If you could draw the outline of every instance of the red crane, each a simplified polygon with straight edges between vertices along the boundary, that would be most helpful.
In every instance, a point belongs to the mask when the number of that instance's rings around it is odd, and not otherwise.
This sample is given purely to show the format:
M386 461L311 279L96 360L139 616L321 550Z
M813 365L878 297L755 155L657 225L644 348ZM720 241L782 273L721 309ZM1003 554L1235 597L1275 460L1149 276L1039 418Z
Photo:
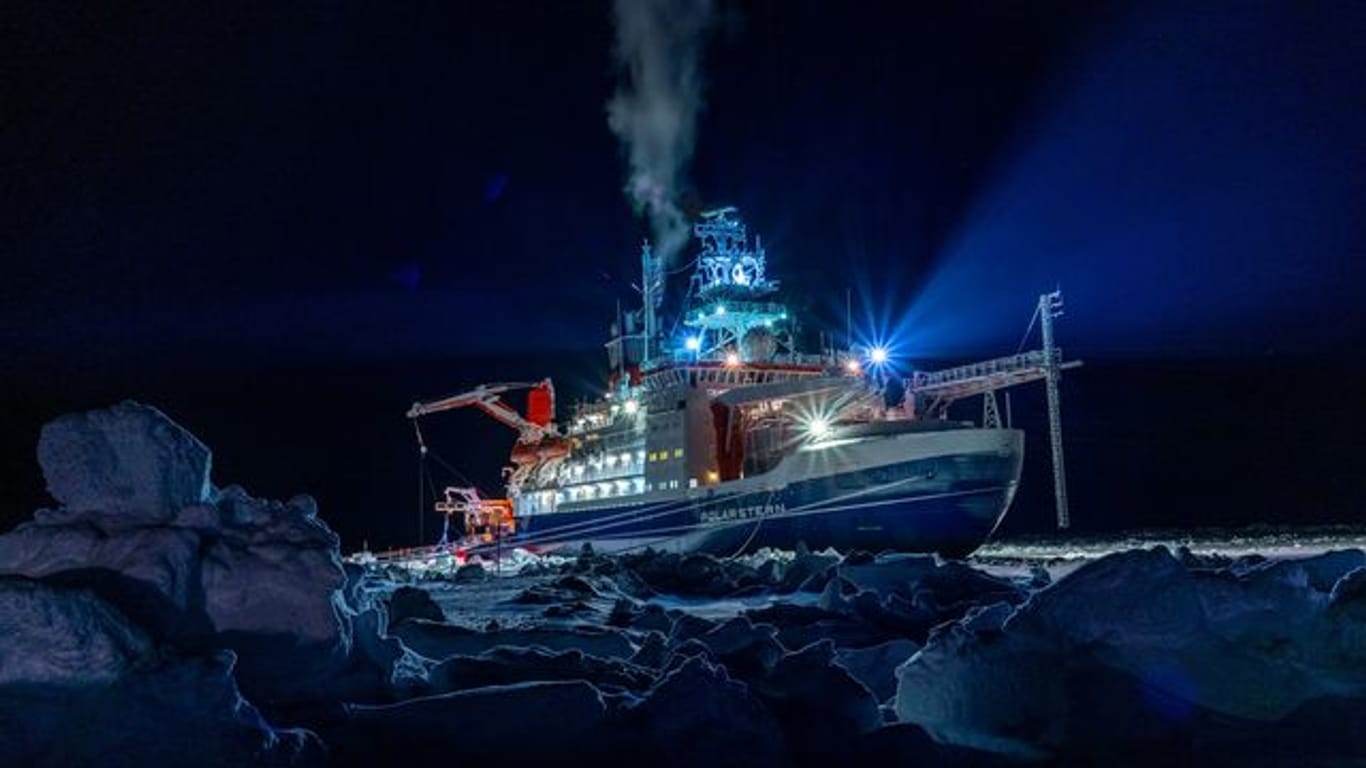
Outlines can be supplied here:
M555 407L553 382L547 378L538 383L501 383L485 384L467 392L425 403L414 403L406 415L413 420L434 413L468 407L475 407L502 423L518 431L518 439L510 456L514 467L509 468L508 491L515 495L524 481L534 473L548 467L569 455L570 445L553 421ZM525 416L500 398L503 393L517 390L529 390L527 398L527 412Z

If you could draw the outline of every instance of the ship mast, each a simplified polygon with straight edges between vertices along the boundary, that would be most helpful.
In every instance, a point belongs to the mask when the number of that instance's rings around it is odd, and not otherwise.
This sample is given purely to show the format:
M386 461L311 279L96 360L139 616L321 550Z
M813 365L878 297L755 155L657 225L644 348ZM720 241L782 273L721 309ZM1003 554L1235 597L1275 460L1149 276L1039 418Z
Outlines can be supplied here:
M642 285L640 290L642 295L643 333L643 341L641 358L642 362L651 360L652 351L651 346L657 335L657 312L662 305L664 290L664 266L660 258L654 254L649 242L645 241L642 246L641 258L642 264Z

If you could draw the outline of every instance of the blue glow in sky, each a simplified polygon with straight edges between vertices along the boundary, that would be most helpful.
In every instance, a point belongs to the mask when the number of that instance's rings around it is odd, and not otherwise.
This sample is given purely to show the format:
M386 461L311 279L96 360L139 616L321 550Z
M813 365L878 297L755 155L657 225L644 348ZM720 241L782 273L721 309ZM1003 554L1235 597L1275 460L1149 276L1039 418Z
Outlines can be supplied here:
M1362 107L1359 46L1338 35L1309 36L1304 28L1332 23L1331 15L1301 5L1247 5L1236 15L1182 7L1134 15L1069 66L1021 126L995 178L985 186L940 257L907 322L923 352L952 354L962 348L999 347L1022 329L1036 295L1060 285L1068 299L1062 337L1094 354L1179 356L1216 354L1255 355L1344 347L1362 331L1363 290L1355 275L1364 250L1353 212L1366 204L1366 108Z

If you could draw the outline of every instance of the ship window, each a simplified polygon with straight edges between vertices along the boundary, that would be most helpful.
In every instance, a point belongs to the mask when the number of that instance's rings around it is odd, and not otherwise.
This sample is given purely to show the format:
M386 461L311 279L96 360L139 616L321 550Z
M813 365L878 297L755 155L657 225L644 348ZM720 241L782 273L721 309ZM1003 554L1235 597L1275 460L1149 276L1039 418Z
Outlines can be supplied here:
M673 454L675 458L683 458L683 448L675 448Z
M689 488L697 488L698 484L697 478L689 478Z

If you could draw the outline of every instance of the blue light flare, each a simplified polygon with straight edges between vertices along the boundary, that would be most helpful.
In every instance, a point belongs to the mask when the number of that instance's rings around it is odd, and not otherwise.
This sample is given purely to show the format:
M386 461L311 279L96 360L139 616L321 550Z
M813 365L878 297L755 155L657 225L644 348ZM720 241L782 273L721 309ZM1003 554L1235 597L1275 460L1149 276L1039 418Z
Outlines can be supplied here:
M1177 4L1144 8L1083 56L1066 63L1037 116L1022 122L1005 161L940 254L938 267L921 288L908 320L917 334L917 350L933 355L966 355L1015 346L1037 295L1061 286L1070 300L1066 341L1087 357L1260 355L1346 346L1364 307L1361 281L1348 279L1358 248L1351 209L1363 199L1358 175L1345 170L1366 163L1359 136L1366 135L1366 110L1351 107L1343 75L1346 50L1297 48L1284 26L1327 24L1327 15L1282 13L1273 6L1245 6L1233 15ZM1303 83L1309 79L1343 98L1305 99Z

